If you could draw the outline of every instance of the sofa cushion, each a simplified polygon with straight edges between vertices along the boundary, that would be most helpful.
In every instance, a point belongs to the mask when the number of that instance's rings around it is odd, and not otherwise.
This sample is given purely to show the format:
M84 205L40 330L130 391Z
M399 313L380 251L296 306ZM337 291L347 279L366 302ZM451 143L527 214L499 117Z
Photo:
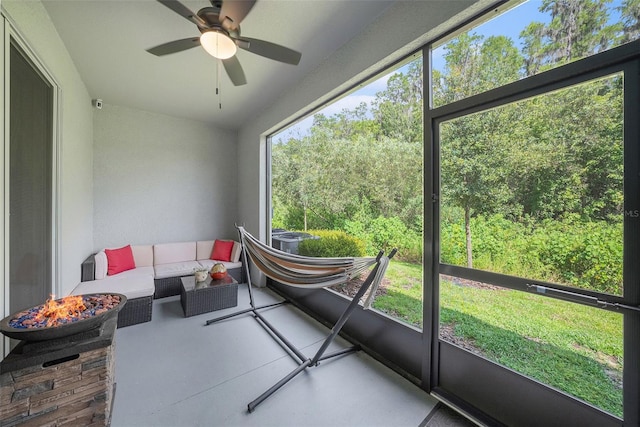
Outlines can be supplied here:
M231 255L233 248L234 242L230 240L215 240L210 258L210 259L214 260L218 260L228 262L231 260Z
M105 252L100 250L94 257L95 264L94 279L103 279L107 277L108 267L108 260Z
M218 260L214 260L206 259L204 260L199 260L198 262L201 266L201 267L205 268L209 271L213 266L214 264L218 263L222 263L226 268L228 270L242 267L242 263L240 262L225 262Z
M104 250L108 260L108 270L107 275L112 275L135 268L135 264L130 244L123 247L115 249L106 249Z
M230 262L235 263L240 262L240 258L242 250L242 246L240 242L234 241L234 245L231 253L231 257Z
M144 277L148 276L153 278L155 273L154 271L154 267L150 266L148 267L140 267L130 270L125 271L117 274L118 275L108 276L111 278L125 278Z
M157 244L153 246L154 256L154 266L165 264L177 263L191 261L196 261L196 241L192 242L167 243L161 244Z
M171 277L177 277L182 276L193 275L196 268L201 268L201 265L196 261L185 261L181 262L154 265L155 274L155 279L161 279Z
M154 258L153 245L132 245L131 247L136 267L152 267Z
M71 295L77 295L95 293L119 293L124 295L129 299L152 296L155 291L155 287L153 277L149 275L141 276L127 277L125 278L116 276L112 277L108 277L104 279L82 282L71 291Z
M205 241L200 241L196 242L196 260L205 259L209 259L212 252L213 247L214 243L214 240L209 240Z

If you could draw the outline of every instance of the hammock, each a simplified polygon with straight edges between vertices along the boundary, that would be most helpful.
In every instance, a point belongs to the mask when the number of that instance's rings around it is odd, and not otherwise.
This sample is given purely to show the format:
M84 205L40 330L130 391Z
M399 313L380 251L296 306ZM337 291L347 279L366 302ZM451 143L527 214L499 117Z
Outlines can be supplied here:
M370 291L363 304L365 309L369 308L391 258L395 255L395 249L386 257L381 250L377 257L358 257L328 258L308 257L284 252L273 248L256 239L241 226L237 226L243 250L243 262L247 279L250 303L251 308L207 321L208 325L243 314L251 312L254 317L276 340L285 350L289 350L297 357L299 366L293 371L249 404L248 409L250 413L263 401L298 374L309 367L316 366L322 360L359 350L359 346L354 346L325 355L325 351L340 331L367 291ZM316 289L345 283L352 279L360 276L363 272L372 267L366 279L336 323L318 351L311 359L307 357L291 343L272 325L260 314L258 310L287 303L287 301L256 307L253 297L251 281L247 256L262 273L273 280L285 285L302 288Z
M320 288L343 284L359 276L373 265L379 262L380 266L373 279L370 291L367 298L363 304L365 309L370 308L377 289L385 273L389 258L380 256L376 258L372 257L356 257L328 258L308 257L287 253L273 248L260 241L250 234L242 227L238 227L243 247L249 255L251 260L261 272L270 278L278 282L289 286L303 288Z

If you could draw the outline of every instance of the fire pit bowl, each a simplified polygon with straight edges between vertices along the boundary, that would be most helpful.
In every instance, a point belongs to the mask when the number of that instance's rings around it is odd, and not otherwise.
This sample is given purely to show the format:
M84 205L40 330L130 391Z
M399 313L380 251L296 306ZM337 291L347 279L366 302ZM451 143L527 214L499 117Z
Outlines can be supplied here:
M64 322L49 326L44 325L36 326L24 326L21 322L26 319L33 320L36 313L42 310L45 304L22 310L4 318L0 323L0 332L10 338L27 341L41 341L60 338L98 328L106 321L116 316L125 304L127 300L126 296L116 293L99 293L78 295L86 305L87 309L81 313L82 317L71 319ZM114 297L111 302L119 298L119 302L109 308L105 308L99 304L110 296ZM65 299L58 299L53 302L57 303Z

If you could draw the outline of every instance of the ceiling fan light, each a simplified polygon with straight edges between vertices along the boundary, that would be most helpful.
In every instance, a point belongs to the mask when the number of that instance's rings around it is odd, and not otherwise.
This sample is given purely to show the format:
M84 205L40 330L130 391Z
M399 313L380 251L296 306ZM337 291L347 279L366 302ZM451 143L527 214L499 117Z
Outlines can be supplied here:
M212 56L219 59L227 59L235 55L237 48L234 41L226 35L219 31L212 30L203 33L200 38L200 42L204 49Z

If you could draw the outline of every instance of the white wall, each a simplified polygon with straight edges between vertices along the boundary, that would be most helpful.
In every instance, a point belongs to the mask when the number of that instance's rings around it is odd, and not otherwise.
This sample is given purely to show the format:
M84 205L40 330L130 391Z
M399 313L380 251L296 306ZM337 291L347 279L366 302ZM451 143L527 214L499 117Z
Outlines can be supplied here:
M60 280L58 293L65 296L80 282L80 265L92 249L93 214L92 171L92 112L90 96L72 60L40 1L2 0L2 7L6 11L10 21L14 22L20 35L24 38L31 49L61 87L60 160L60 228L58 229L60 245Z
M477 2L469 0L451 1L399 1L392 6L370 26L340 49L300 82L294 86L253 121L239 130L238 163L243 172L239 177L239 220L245 223L248 231L264 240L267 232L266 216L265 149L265 136L277 129L299 114L313 109L411 52L472 16L495 1L485 0Z
M95 109L93 118L94 136L94 250L131 244L148 244L222 238L238 238L233 224L237 221L237 156L235 132L220 130L201 122L177 118L115 105L104 104L103 110Z

